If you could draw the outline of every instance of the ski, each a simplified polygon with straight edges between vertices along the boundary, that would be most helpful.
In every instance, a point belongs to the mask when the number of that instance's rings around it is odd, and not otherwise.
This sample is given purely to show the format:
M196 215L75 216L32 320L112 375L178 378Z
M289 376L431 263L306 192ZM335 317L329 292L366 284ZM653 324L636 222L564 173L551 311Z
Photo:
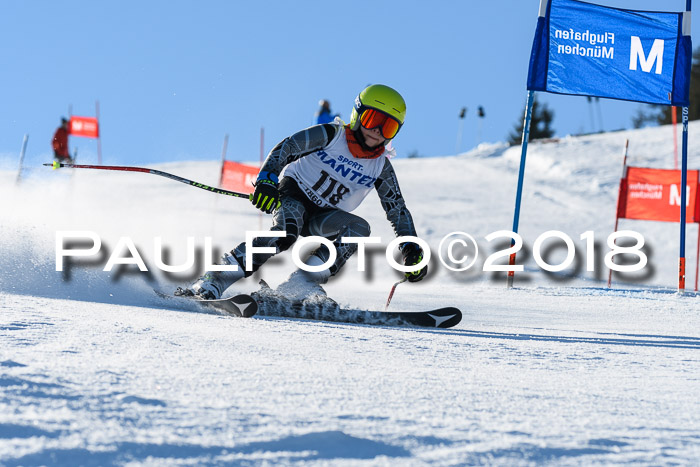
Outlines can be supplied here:
M223 313L230 316L249 318L255 315L258 310L258 306L254 298L246 294L241 294L231 297L221 299L209 300L199 298L195 296L170 295L154 290L158 296L187 307L194 306Z
M197 298L193 296L169 295L156 290L157 295L188 309L199 308L220 312L233 317L250 317L256 315L262 316L317 320L342 323L389 326L413 326L435 328L450 328L456 326L462 320L462 312L456 307L445 307L426 311L410 312L362 310L342 307L331 298L324 296L316 296L308 298L301 302L294 302L276 292L261 281L263 288L249 295L241 294L224 299L208 300Z
M426 311L412 312L378 311L344 308L330 298L323 296L310 297L301 302L293 302L264 285L263 288L251 294L257 303L259 316L294 318L356 324L392 326L415 326L435 328L450 328L457 325L461 321L462 313L457 307L447 307Z

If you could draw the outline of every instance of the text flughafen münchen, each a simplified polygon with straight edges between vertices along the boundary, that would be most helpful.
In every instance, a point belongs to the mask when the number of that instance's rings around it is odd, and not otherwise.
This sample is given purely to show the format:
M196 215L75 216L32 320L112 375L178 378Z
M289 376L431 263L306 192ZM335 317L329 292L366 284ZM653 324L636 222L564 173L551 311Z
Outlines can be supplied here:
M554 38L559 39L576 41L575 45L563 44L558 44L557 49L557 53L561 54L610 59L614 59L614 51L615 33L607 32L601 34L591 33L588 29L584 32L576 31L572 29L564 30L555 29L554 34Z

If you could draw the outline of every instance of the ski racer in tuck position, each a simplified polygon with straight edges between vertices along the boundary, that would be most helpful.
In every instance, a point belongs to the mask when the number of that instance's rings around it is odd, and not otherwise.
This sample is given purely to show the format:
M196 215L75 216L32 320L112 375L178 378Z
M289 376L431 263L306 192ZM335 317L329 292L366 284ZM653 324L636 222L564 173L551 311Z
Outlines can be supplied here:
M367 221L351 213L374 187L377 191L383 208L397 236L417 236L413 221L400 191L395 172L388 158L386 145L395 137L404 122L406 107L403 97L391 87L377 84L364 88L356 98L349 126L338 122L313 126L288 137L274 147L267 157L257 178L252 201L257 208L267 213L274 212L272 231L286 231L286 237L258 237L251 242L254 247L273 247L277 253L288 250L299 236L320 236L332 240L337 254L335 262L328 268L319 272L295 271L276 291L294 301L313 295L326 295L320 286L337 273L358 248L357 243L342 243L342 237L365 237L370 235L370 226ZM208 271L187 289L178 289L175 295L196 296L203 299L218 299L234 282L251 275L274 254L256 253L253 257L252 271L245 271L246 246L245 241L223 256L220 264L239 266L237 271ZM423 258L423 251L416 243L407 242L400 245L404 266L417 265ZM330 259L330 253L326 245L320 245L305 262L310 266L320 266ZM409 282L420 281L428 273L426 266L419 270L405 273Z

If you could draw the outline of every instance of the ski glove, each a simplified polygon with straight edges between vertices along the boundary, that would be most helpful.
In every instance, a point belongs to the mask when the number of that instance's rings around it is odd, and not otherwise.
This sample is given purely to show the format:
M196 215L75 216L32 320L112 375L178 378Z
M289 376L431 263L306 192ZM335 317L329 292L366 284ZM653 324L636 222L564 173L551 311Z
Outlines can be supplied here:
M423 251L416 243L406 243L402 245L401 249L403 260L405 266L411 266L420 263L423 259ZM422 269L411 272L405 272L405 276L409 282L417 282L423 279L427 275L428 267L426 264Z
M276 174L269 172L261 171L254 186L255 186L255 190L250 199L251 201L257 208L266 213L270 213L276 210L279 206L279 201L278 178Z

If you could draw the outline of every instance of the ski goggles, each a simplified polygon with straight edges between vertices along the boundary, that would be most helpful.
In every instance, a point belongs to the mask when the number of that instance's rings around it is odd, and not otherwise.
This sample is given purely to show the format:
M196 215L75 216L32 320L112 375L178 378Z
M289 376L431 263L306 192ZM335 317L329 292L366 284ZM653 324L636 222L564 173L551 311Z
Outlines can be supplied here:
M391 139L395 137L401 127L401 123L392 117L378 110L372 108L366 107L364 109L361 107L359 112L361 125L367 129L373 129L379 127L382 135L386 139Z

